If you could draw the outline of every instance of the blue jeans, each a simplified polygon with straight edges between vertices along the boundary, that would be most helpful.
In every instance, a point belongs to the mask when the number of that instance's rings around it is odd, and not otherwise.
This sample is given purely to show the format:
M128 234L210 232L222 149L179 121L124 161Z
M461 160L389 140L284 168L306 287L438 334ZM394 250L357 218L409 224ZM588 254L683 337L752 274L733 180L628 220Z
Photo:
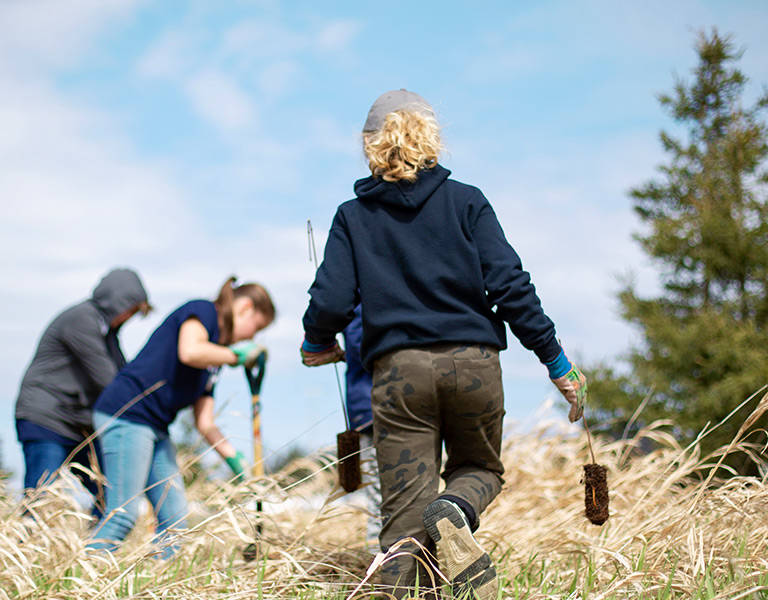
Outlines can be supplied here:
M22 442L22 447L25 464L24 489L32 489L52 482L58 469L62 466L69 455L79 444L73 440L71 444L63 444L56 441L44 440L31 440ZM103 513L100 509L103 502L98 484L82 471L77 469L72 471L95 499L90 513L97 518L101 518ZM78 464L91 469L89 453L91 449L95 451L97 462L102 465L99 440L95 439L92 443L84 447L73 456L68 464Z
M162 434L147 426L95 411L93 416L94 426L99 430L103 457L103 469L107 480L106 493L106 513L97 526L92 537L98 540L90 543L89 547L113 550L117 548L117 543L124 540L133 527L137 519L142 495L146 495L153 507L157 521L156 540L163 540L167 528L186 528L187 507L183 481L176 462L175 449L167 434ZM172 555L173 549L168 547L163 556Z

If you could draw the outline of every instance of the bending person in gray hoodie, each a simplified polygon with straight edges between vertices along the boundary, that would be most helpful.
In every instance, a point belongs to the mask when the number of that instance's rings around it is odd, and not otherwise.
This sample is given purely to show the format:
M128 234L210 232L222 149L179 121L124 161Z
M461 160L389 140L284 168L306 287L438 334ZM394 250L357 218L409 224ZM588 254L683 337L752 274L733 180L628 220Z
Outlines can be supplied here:
M114 269L105 275L95 288L91 298L67 309L54 318L43 333L31 362L22 380L15 410L18 440L22 444L25 463L24 487L28 489L47 483L75 449L92 433L92 404L126 362L119 345L118 334L120 327L137 312L148 313L150 309L147 294L137 273L129 269ZM89 449L93 448L98 458L99 450L95 440L76 452L70 462L90 467ZM97 498L97 484L78 470L78 475L86 488Z

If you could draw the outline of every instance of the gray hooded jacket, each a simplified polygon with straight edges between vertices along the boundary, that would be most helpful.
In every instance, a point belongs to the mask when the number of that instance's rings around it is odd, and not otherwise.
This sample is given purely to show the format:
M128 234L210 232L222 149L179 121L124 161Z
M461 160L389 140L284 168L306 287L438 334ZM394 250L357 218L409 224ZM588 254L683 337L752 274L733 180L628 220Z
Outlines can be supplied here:
M124 363L115 332L110 330L110 323L118 315L147 300L147 294L137 274L129 269L115 269L106 274L94 290L91 298L65 310L54 319L43 333L34 356L23 378L16 404L15 418L29 421L76 441L82 440L92 429L90 409L100 393L111 381Z

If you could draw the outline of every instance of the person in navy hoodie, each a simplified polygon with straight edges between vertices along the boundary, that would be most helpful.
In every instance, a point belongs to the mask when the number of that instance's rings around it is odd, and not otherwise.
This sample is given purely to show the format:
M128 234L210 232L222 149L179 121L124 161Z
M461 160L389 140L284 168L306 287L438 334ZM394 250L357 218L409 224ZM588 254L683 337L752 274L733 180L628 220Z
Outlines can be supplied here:
M339 360L342 355L334 336L348 325L358 304L362 304L362 362L373 374L374 439L382 487L381 549L386 552L397 542L401 555L384 564L381 580L399 597L406 596L418 580L422 591L437 576L409 554L419 555L418 547L404 538L413 538L438 556L440 569L453 584L455 593L469 593L483 600L498 597L498 577L489 557L472 535L482 512L501 489L503 466L499 457L504 409L498 352L506 347L505 322L524 347L534 352L549 371L549 376L571 405L569 419L580 419L587 392L586 379L566 357L520 258L508 243L491 206L480 190L449 178L450 172L437 162L442 146L437 121L430 105L413 92L398 90L385 93L373 103L363 129L363 147L372 175L354 183L356 198L341 205L336 212L303 321L305 336L301 349L304 365L316 366ZM444 492L438 493L442 443L447 454Z
M213 382L221 365L245 365L260 349L252 342L236 346L228 345L249 340L274 320L275 309L270 296L262 286L252 283L234 287L234 277L225 282L216 301L192 300L173 311L155 331L135 359L126 365L100 395L94 406L94 426L100 437L106 481L106 512L94 531L90 548L114 550L135 525L142 494L146 494L152 505L157 519L157 538L162 539L168 528L185 528L187 508L182 479L176 461L174 448L169 438L168 428L182 408L193 406L196 427L207 442L214 447L236 475L241 478L245 469L244 458L223 435L214 422ZM175 546L167 544L162 556L171 555Z

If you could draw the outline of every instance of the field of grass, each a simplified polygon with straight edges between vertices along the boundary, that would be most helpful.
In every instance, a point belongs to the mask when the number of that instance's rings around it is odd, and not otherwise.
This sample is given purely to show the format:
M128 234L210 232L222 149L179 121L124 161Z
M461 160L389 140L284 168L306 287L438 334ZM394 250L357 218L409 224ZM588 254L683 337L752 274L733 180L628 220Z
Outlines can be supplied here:
M557 419L527 433L510 433L504 444L505 489L484 514L478 538L490 550L502 578L501 597L525 599L562 598L618 599L633 598L768 599L768 477L715 480L709 470L724 454L742 446L738 440L715 456L701 456L697 445L681 448L663 423L654 424L628 441L592 440L598 463L608 466L611 518L600 528L584 518L584 487L580 482L583 464L589 462L586 437ZM144 516L122 549L113 556L86 552L88 516L79 511L63 479L27 505L31 514L23 516L22 506L13 497L0 499L0 599L149 599L172 598L201 599L331 598L370 597L377 573L364 546L364 513L344 501L334 485L333 471L322 458L300 459L272 478L231 486L222 482L195 482L187 492L193 509L190 529L179 533L180 551L170 560L157 559L149 515ZM263 525L258 558L248 563L241 552L254 538L257 522ZM645 439L655 441L655 449L647 454L636 451ZM253 497L266 499L265 513L257 513ZM767 394L753 416L768 409Z

